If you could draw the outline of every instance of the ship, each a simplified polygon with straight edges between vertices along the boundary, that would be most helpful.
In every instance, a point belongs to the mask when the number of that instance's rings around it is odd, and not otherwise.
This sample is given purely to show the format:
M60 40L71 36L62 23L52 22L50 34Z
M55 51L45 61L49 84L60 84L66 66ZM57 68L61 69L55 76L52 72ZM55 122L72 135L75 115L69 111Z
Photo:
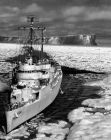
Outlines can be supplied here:
M34 17L31 16L29 19L29 26L25 28L28 30L27 37L28 35L28 40L23 42L25 42L25 43L23 48L27 49L28 54L25 57L25 61L17 61L16 65L13 69L12 74L12 78L11 89L9 93L7 93L7 101L4 106L0 111L0 116L5 120L0 122L3 129L6 133L8 133L28 120L37 115L52 103L55 99L59 92L62 80L62 72L61 67L59 64L52 62L52 60L45 58L43 54L44 52L43 48L44 44L44 33L45 27L40 26L34 27ZM41 44L38 44L41 46L39 59L35 60L35 57L33 60L33 56L34 46L33 48L34 41L35 29L37 32L41 32Z

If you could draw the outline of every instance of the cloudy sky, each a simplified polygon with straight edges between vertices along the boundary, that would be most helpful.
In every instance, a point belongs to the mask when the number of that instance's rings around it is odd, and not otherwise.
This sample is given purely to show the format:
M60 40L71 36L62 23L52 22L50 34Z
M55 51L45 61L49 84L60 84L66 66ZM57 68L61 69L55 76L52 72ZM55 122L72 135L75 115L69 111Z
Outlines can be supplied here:
M95 33L99 35L101 35L110 36L111 32L111 0L0 0L0 34L9 34L13 35L17 32L12 28L18 25L23 25L26 21L26 16L29 15L35 15L38 19L39 17L39 21L47 27L47 34L50 35L59 35L87 33Z

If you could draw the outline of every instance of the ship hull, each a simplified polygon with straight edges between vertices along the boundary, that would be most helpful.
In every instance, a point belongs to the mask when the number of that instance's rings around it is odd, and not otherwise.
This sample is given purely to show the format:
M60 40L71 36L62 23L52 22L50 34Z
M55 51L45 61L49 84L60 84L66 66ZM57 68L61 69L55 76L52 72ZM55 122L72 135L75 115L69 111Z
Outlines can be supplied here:
M62 79L62 73L61 73L58 78L55 85L52 88L51 84L48 85L39 91L39 95L40 95L39 99L30 104L28 104L22 107L11 111L8 111L4 114L6 114L6 130L7 134L9 132L24 122L28 120L36 115L42 111L49 105L53 102L57 95L59 91Z

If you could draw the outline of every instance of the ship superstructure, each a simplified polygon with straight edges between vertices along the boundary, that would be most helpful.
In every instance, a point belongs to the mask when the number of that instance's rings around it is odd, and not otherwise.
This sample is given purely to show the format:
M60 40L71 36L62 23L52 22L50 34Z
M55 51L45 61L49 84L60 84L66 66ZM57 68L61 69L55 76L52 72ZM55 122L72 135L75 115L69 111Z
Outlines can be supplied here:
M33 48L34 40L35 29L33 25L34 20L34 16L29 18L30 22L30 26L26 28L29 29L28 39L27 46L24 46L28 48L28 54L25 59L25 62L23 62L19 61L16 66L13 70L12 84L11 87L12 90L9 96L8 110L7 108L5 111L5 115L6 119L5 128L4 126L2 127L6 129L6 132L9 132L27 120L33 117L44 109L53 102L57 95L59 91L62 79L62 74L61 67L58 65L50 62L50 60L46 58L44 58L43 53L43 31L46 29L43 27L37 27L36 29L41 32L41 49L39 59L35 61L32 54L34 50Z

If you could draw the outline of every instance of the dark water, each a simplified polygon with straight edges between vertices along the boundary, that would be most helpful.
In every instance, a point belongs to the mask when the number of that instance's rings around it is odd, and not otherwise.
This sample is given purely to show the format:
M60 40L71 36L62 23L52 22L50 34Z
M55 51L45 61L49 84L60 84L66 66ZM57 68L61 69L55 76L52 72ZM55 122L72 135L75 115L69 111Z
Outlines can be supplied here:
M90 86L82 85L85 83L85 77L86 75L89 76L89 80L86 79L87 81L91 81L91 79L90 79L92 75L94 76L94 74L90 74L88 73L90 75L85 74L81 74L71 75L70 74L66 75L63 76L63 82L62 80L61 88L64 94L59 94L56 99L48 108L43 111L45 116L57 119L67 120L67 116L69 112L75 108L76 108L81 105L81 101L82 101L88 98L100 98L97 94L101 89L102 91L101 87L97 86L94 87ZM100 79L104 77L102 74L96 74L96 79ZM94 80L93 78L92 81Z

